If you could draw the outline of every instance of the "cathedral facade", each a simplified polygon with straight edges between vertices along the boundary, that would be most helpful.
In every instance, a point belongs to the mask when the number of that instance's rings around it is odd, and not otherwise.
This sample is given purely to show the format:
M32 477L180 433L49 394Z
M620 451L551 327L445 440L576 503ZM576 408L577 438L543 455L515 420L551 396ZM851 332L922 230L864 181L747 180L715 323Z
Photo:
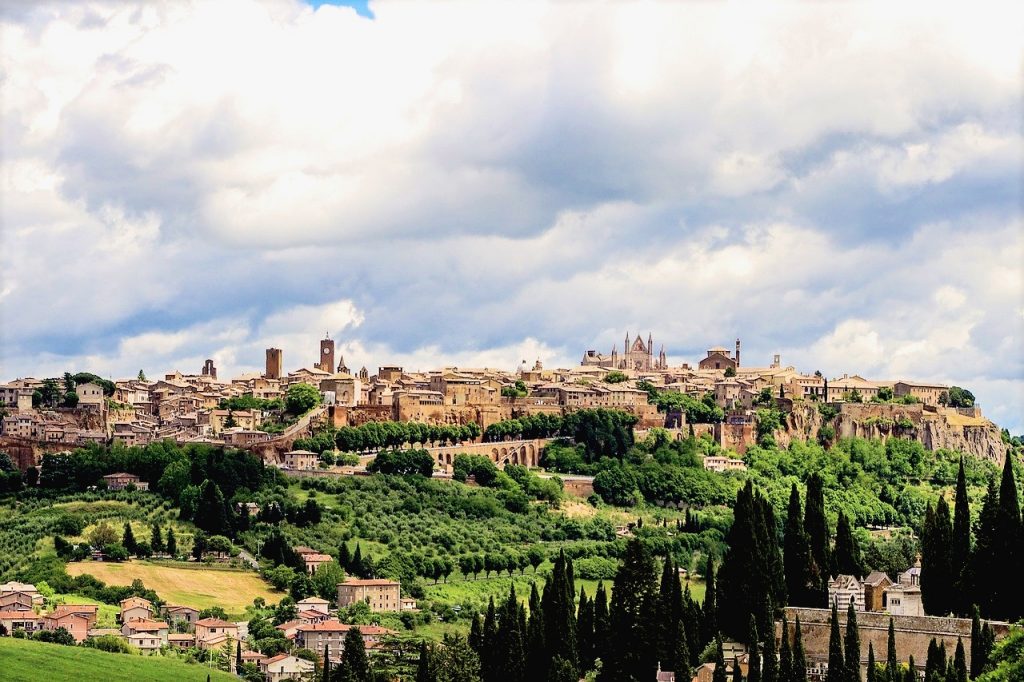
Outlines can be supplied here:
M601 354L593 350L586 351L581 362L581 366L592 366L620 370L628 370L642 372L668 369L667 362L663 344L656 360L653 351L653 337L649 334L646 345L640 334L630 343L630 335L627 331L621 355L617 349L617 344L613 347L610 355Z

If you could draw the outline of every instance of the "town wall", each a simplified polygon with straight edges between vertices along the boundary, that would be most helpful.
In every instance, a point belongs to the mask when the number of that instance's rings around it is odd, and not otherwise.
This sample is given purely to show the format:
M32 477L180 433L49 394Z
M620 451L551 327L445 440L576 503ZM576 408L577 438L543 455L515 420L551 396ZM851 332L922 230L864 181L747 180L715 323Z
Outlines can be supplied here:
M857 622L860 639L862 669L866 669L869 644L873 647L876 661L884 662L887 649L889 620L893 620L897 655L900 661L905 663L912 654L916 664L923 666L927 659L928 647L933 637L937 644L945 643L946 651L952 653L956 648L958 638L962 639L969 665L971 645L971 619L923 616L890 616L886 613L857 612ZM827 662L829 654L830 620L831 609L786 607L785 612L790 624L790 637L793 638L796 616L800 618L802 639L808 663ZM1009 627L1007 623L989 621L997 640L1006 635ZM839 610L840 630L845 633L847 610ZM781 621L776 621L776 635L781 642Z

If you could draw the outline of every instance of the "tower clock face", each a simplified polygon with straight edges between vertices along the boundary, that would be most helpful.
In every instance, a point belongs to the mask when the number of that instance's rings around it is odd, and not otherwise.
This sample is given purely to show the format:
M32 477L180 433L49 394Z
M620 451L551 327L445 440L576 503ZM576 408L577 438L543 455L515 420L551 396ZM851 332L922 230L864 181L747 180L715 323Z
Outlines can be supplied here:
M328 355L330 353L330 349L326 347L322 349L322 351L324 355Z

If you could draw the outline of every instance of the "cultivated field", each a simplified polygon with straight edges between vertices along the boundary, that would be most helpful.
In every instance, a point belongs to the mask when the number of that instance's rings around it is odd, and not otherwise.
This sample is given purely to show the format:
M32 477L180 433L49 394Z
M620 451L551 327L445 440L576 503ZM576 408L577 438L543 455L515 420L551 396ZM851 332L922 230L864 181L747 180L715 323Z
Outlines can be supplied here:
M207 565L189 565L178 563L135 561L121 563L87 562L68 563L67 570L70 575L90 574L109 585L130 585L134 579L141 579L147 588L155 590L160 597L170 603L186 605L201 609L214 606L221 606L229 613L239 614L257 597L262 597L270 603L278 602L284 594L273 591L257 574L247 571L229 570Z
M149 682L203 682L209 674L211 682L226 682L239 679L232 675L195 664L188 664L179 660L148 656L108 653L86 648L65 646L4 637L0 639L0 677L6 682L33 682L41 679L56 680L74 680L78 682L135 682L143 679Z

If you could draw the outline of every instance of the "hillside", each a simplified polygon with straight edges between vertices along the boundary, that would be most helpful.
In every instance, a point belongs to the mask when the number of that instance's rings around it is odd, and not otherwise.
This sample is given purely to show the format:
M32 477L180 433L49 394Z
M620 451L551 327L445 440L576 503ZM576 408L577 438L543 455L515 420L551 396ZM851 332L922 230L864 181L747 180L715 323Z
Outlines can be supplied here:
M172 682L203 681L209 674L211 682L237 680L233 675L193 664L188 664L179 660L111 653L75 646L64 646L5 637L0 639L0 676L7 682L29 682L41 680L75 680L79 682L135 682L142 679L151 682Z

